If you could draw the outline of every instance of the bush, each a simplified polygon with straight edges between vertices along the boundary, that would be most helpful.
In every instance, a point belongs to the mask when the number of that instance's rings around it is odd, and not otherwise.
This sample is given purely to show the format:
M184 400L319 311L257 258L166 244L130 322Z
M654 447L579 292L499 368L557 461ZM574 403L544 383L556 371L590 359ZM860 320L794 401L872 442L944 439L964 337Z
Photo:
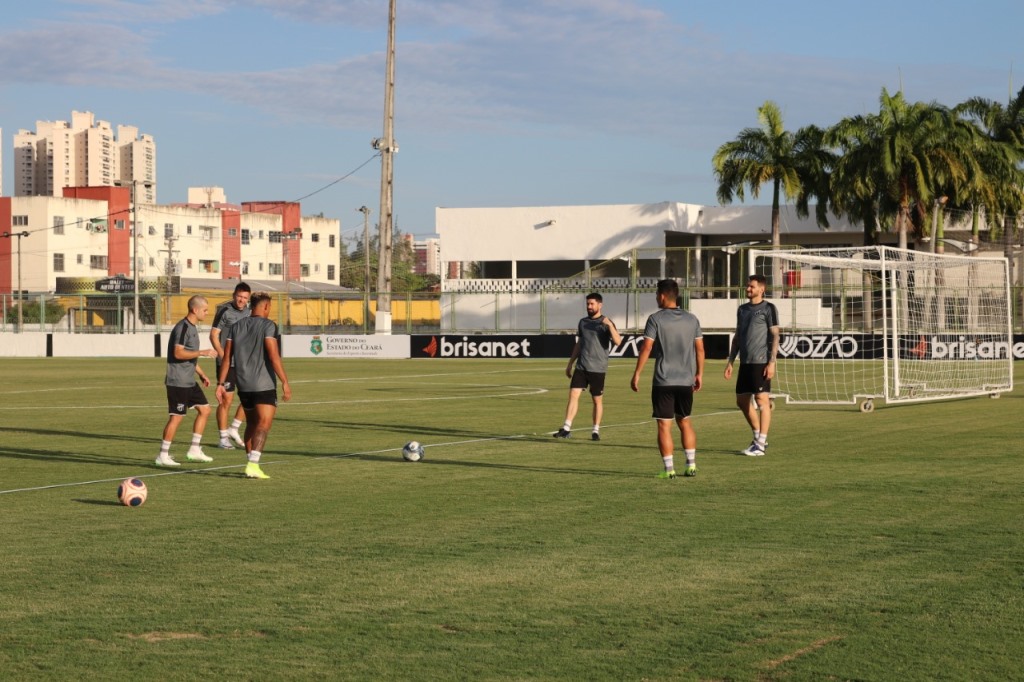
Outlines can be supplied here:
M49 299L42 302L46 324L54 324L60 321L66 314L66 308L56 299ZM30 300L22 300L22 318L23 324L39 324L41 316L40 303L38 297ZM6 311L6 323L16 324L18 319L18 307L12 300Z

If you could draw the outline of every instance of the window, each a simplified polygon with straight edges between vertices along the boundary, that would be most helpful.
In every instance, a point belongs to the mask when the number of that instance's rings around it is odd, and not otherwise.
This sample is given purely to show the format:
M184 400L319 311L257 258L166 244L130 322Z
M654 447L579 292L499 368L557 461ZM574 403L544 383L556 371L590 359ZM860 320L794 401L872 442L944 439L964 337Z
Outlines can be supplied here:
M264 265L261 261L259 264L259 269L258 267L259 272L263 272L263 265Z
M282 233L278 231L269 231L269 243L282 243Z
M78 265L82 265L84 261L83 256L83 254L77 254L76 259L76 264Z
M246 245L250 244L250 229L241 229L241 244Z
M278 263L269 263L268 266L268 274L273 275L282 275L283 269L282 264Z
M200 226L199 229L201 238L205 241L212 241L214 237L214 228L209 226Z
M121 219L117 219L116 221L115 219L115 229L120 230L124 230L125 228L125 220Z
M191 270L193 266L193 262L191 258L190 258L186 260L186 268Z
M236 237L238 232L236 228L228 228L228 236L232 238Z
M13 215L12 218L12 225L16 227L28 225L28 215Z
M335 235L329 235L329 248L335 248Z
M249 264L246 260L242 262L241 270L241 274L244 275L248 275L249 273Z
M317 262L314 266L314 272L318 274L319 274L321 270L320 268L320 264L318 263Z
M258 233L258 239L260 240L264 239L264 231L262 230L261 229Z
M53 216L53 235L64 235L64 220L63 216Z
M188 225L186 230L186 234L188 235L192 235L192 226L190 225Z
M303 278L309 278L310 268L308 264L300 264L300 276Z
M54 272L64 272L64 254L60 253L53 253L53 268Z
M199 271L207 273L215 273L219 272L219 265L218 261L214 260L202 260L202 258L199 262Z
M165 223L164 228L164 239L170 238L174 236L174 227L173 223Z
M156 234L156 229L155 227L151 225L148 229L148 235L151 236L155 236Z
M90 268L94 269L107 270L107 257L104 255L90 255Z
M330 281L335 279L335 265L327 265L327 279Z
M155 267L155 258L151 256L149 257L149 261L148 263L149 267Z
M315 243L320 241L319 240L320 235L317 233L312 233L311 237L311 241Z

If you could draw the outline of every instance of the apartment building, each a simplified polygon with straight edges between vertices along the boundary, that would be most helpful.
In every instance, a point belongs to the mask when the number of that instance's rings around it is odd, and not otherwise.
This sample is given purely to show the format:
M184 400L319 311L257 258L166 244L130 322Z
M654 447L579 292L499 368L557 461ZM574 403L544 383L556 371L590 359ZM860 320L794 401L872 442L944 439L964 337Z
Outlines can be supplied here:
M154 290L166 275L211 280L248 278L295 283L315 291L318 284L338 286L340 222L336 219L301 215L301 206L294 202L256 202L239 205L221 204L158 205L132 201L132 187L65 187L61 197L39 196L0 197L0 222L27 236L0 240L0 293L12 293L20 280L23 292L56 292L62 285L89 288L99 279L118 276L140 281L140 291Z
M108 121L96 120L92 112L72 111L70 121L36 121L36 131L20 130L14 136L14 196L46 196L61 197L64 187L94 187L135 184L140 203L156 203L156 145L152 136L141 134L135 126L119 125L115 129Z

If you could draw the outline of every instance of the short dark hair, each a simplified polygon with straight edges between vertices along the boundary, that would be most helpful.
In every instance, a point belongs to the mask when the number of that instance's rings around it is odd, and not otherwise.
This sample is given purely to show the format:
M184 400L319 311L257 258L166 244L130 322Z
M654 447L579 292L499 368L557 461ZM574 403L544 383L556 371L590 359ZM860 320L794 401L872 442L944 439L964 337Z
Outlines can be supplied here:
M679 290L678 283L673 279L663 279L658 281L657 286L657 293L660 295L665 295L674 300L678 300L679 296Z
M233 294L236 294L240 292L251 293L251 286L244 282L239 282L234 289Z
M599 302L604 302L601 294L597 292L592 292L586 295L586 300L595 300Z
M269 293L265 292L256 292L251 296L250 301L250 306L254 309L260 304L265 301L271 301L272 297Z
M763 286L766 286L767 281L764 275L759 273L757 274L753 274L748 277L748 282L756 282Z

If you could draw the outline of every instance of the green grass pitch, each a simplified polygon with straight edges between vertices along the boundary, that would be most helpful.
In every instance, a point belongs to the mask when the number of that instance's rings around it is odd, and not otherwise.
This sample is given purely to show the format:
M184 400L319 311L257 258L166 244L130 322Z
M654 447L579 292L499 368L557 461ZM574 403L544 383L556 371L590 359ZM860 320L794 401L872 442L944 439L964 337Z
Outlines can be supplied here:
M153 465L166 415L161 359L3 359L0 414L0 669L6 680L53 679L655 680L1018 680L1024 653L1024 395L1019 388L1003 397L889 406L864 415L854 407L776 406L768 457L737 456L751 439L719 362L711 362L695 404L699 475L660 481L646 370L641 394L628 390L633 361L612 361L601 443L589 441L590 401L584 393L571 440L555 441L568 394L563 360L292 360L293 400L281 406L262 459L267 481L243 479L244 453L218 450L213 418L203 439L214 463L163 471ZM135 510L116 504L117 482L138 475L150 489L147 503ZM413 438L428 446L422 463L403 462L400 447ZM188 416L171 451L183 461L192 419Z

